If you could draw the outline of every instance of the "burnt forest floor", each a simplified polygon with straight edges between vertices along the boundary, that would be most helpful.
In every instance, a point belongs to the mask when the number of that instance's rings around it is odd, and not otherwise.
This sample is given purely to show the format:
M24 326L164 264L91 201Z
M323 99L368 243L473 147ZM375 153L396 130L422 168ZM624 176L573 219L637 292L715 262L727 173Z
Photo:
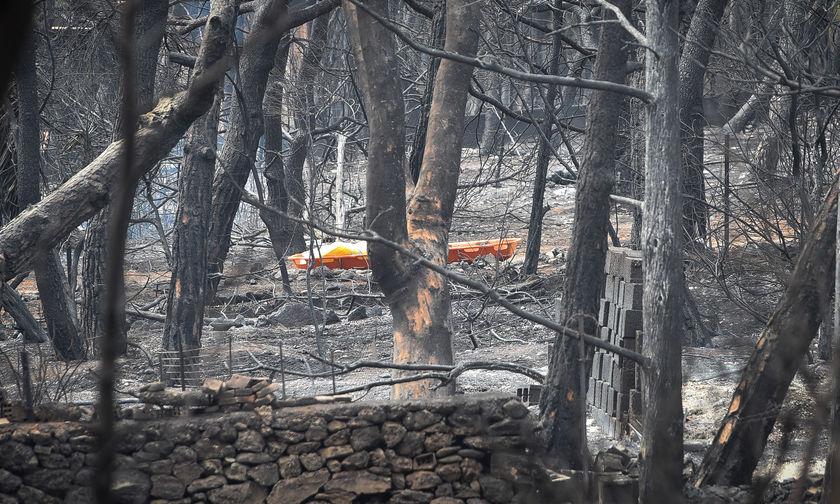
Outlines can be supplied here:
M293 295L283 293L278 265L264 233L260 235L239 230L237 243L232 247L218 295L221 302L207 308L207 318L262 320L261 325L245 325L222 330L206 325L201 344L211 349L206 370L222 374L231 361L235 370L253 368L257 362L279 368L281 342L287 372L318 373L327 369L311 356L318 348L315 327L287 328L264 320L288 302L313 303L336 312L340 321L321 328L320 336L325 355L344 365L359 360L390 361L392 353L391 320L379 290L371 283L369 271L308 272L290 267ZM686 454L698 464L725 412L744 365L763 325L730 301L701 268L688 268L688 281L705 322L715 334L712 348L685 348L683 354L683 396ZM539 274L526 278L519 274L525 247L524 240L512 261L479 260L471 265L460 263L451 266L464 274L491 284L525 309L551 318L555 301L562 290L574 210L574 186L549 184L545 201L551 207L545 218ZM455 284L452 288L452 317L456 363L481 360L516 363L546 373L549 347L555 337L551 331L523 320L490 303L479 293ZM520 176L473 190L460 197L450 241L526 236L531 202L528 169ZM815 400L799 373L789 392L781 416L795 418L792 439L785 453L778 454L781 438L777 428L772 436L759 472L777 471L778 480L797 476L805 445L812 433L809 423L815 416ZM56 362L48 345L29 345L29 353L35 355L37 382L51 384L37 389L44 400L56 397L89 403L96 397L96 361L67 364ZM163 322L133 316L128 338L134 344L119 361L118 390L130 392L160 376L155 357L161 348ZM138 247L127 257L126 272L129 306L160 314L164 310L163 294L168 285L168 270L159 246ZM495 370L478 370L465 373L457 381L457 393L510 392L534 382L523 376ZM312 379L286 375L286 395L299 397L332 393L332 377ZM3 381L10 390L20 338L14 338L13 324L4 313L5 341L0 342ZM389 378L388 370L367 368L334 377L337 391ZM590 422L589 435L593 453L618 442L634 452L639 446L633 439L614 441L604 436L596 425ZM827 387L828 366L820 360L803 367L815 378L817 392ZM820 433L812 472L822 473L827 446L826 433ZM631 216L619 209L614 217L622 241L629 240ZM377 387L365 392L353 392L354 400L389 398L389 387ZM40 313L32 276L20 288L36 314ZM480 167L473 162L460 181L481 179ZM365 307L365 319L347 321L350 312L360 314L359 307ZM773 296L763 299L763 311L771 312ZM250 295L262 296L268 299L242 300Z

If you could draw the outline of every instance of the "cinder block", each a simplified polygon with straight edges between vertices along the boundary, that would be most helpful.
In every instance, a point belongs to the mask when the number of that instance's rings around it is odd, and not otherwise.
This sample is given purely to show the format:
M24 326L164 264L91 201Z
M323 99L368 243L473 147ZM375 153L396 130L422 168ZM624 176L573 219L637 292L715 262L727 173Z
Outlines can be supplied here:
M635 335L637 331L643 330L643 315L641 310L621 310L621 318L619 328L619 332L622 338L626 335Z
M618 276L623 266L624 254L627 249L622 247L609 247L607 251L605 262L605 272L614 276Z
M612 302L616 293L617 286L616 277L608 274L605 281L605 287L604 298L607 300Z
M613 332L609 327L601 327L600 332L600 339L604 340L605 341L611 341L611 336Z
M605 410L606 403L605 384L602 380L598 380L597 385L597 390L596 405L601 411Z
M602 354L599 352L595 352L593 355L593 359L592 363L591 374L594 378L599 379L601 378L601 359Z
M621 271L619 276L626 281L636 283L643 283L643 255L642 251L630 250L626 250L624 256Z
M642 418L642 405L641 394L640 390L636 389L631 389L629 397L629 409L631 415L637 418Z
M588 381L589 386L587 388L586 402L590 405L594 404L595 390L595 378L591 376Z
M625 284L624 280L619 280L618 293L618 299L616 300L619 305L620 306L624 306Z
M602 326L608 326L610 321L609 318L611 301L603 298L600 299L598 319L598 323Z
M629 408L629 394L619 392L616 397L617 397L617 411L616 416L621 420L628 418Z
M615 399L614 394L614 390L611 386L607 386L607 391L606 412L611 415L614 415Z
M613 387L621 393L627 394L631 389L635 387L635 371L634 367L619 367L612 377L612 381Z
M622 285L623 290L622 299L622 307L626 309L637 310L642 310L642 305L643 287L641 283L625 282Z

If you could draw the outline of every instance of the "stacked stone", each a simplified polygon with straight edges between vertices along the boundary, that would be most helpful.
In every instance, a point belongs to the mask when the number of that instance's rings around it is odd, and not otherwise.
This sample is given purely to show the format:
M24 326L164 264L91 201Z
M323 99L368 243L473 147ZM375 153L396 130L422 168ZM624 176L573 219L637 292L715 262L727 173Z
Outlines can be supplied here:
M204 393L215 399L213 406L205 409L206 413L220 410L229 411L237 409L248 409L271 404L278 386L272 383L268 377L251 377L234 373L225 383L215 379L207 379L203 386Z
M146 419L177 414L192 414L211 413L223 411L252 410L257 407L272 404L277 386L266 377L254 377L235 374L228 380L206 379L201 390L183 390L166 388L163 382L155 382L142 386L139 391L139 398L143 405L132 410L128 416L135 419Z
M600 338L615 345L634 350L638 347L638 336L642 328L642 252L614 246L608 250L605 266L605 285L600 302L598 321ZM587 400L594 419L605 432L617 439L625 432L629 419L629 407L632 390L638 389L636 382L638 375L634 361L597 348L594 354L587 396Z
M174 503L209 502L213 504L266 502L272 504L376 502L385 503L481 504L489 503L532 502L536 500L535 427L524 404L510 396L488 394L428 400L319 405L276 410L264 405L257 409L196 417L164 418L141 422L128 420L117 423L118 451L114 466L114 503ZM41 424L9 424L0 430L0 503L31 502L92 502L90 484L95 473L97 443L92 424L70 422Z

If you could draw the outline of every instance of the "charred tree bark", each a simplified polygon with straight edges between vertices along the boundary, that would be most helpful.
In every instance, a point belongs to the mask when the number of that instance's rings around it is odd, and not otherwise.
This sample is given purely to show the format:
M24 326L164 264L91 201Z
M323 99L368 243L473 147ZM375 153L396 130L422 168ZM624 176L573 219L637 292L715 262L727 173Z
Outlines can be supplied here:
M123 160L124 143L120 140L112 143L96 159L36 205L31 206L0 230L0 276L8 280L29 269L38 250L54 247L79 225L104 207L108 202L117 185ZM226 70L228 61L224 57L230 42L229 28L233 22L233 9L223 9L208 18L207 28L198 58L204 71L195 74L186 90L172 97L162 99L154 110L140 118L141 128L136 132L134 174L139 175L149 170L172 149L192 122L206 111L212 103L216 79Z
M835 249L834 260L835 266L834 285L833 328L832 340L833 344L833 358L831 365L833 380L832 386L833 393L829 402L830 406L830 431L829 450L826 459L826 465L822 490L821 504L830 504L840 500L840 305L837 301L840 297L840 249L836 246L840 241L840 222L835 222Z
M693 15L680 60L679 72L680 76L679 89L682 150L683 182L683 193L690 196L683 199L683 226L687 240L703 239L707 233L708 207L705 196L704 167L704 128L706 124L702 103L706 68L727 0L700 0Z
M285 213L290 211L289 191L286 185L286 177L282 152L283 148L283 138L282 134L283 88L282 80L285 74L290 46L290 39L286 38L280 42L263 101L263 112L265 124L264 143L264 176L266 180L266 205ZM280 265L284 288L287 292L291 291L285 257L304 250L302 225L274 212L261 208L259 214L268 231L274 253Z
M649 368L643 377L643 402L644 406L643 439L641 451L640 503L679 502L682 497L683 431L681 351L683 272L681 213L682 204L678 105L679 93L679 77L678 72L679 50L678 35L679 3L668 0L646 0L646 25L649 48L646 58L646 88L656 98L648 105L645 180L645 204L642 232L644 282L643 305L643 354L651 359Z
M92 342L99 342L103 335L102 315L104 266L107 262L106 244L111 223L111 208L107 205L97 216L90 220L85 234L83 268L82 275L84 279L80 329L83 339ZM136 34L137 89L132 91L136 99L138 113L147 112L153 104L154 90L154 82L160 48L165 29L169 3L165 0L150 0L142 3L138 18ZM122 114L118 112L115 122L114 139L119 140L124 127ZM123 315L121 325L123 332L118 352L124 353L126 349L125 338L125 320ZM124 298L124 282L117 288ZM120 96L126 96L126 90L121 89Z
M552 153L551 143L554 121L549 119L554 112L554 104L557 93L557 85L549 85L545 96L544 105L545 119L540 126L541 131L537 156L536 171L532 197L532 203L523 269L523 274L535 274L538 268L543 220L546 211L544 207L544 197L548 164ZM562 45L562 39L559 31L562 24L560 7L558 4L555 9L554 26L555 34L550 55L550 75L556 75L560 67L560 52Z
M0 285L0 301L2 301L2 306L15 322L22 335L25 343L43 343L49 340L47 335L27 307L25 303L15 289L4 282Z
M414 184L418 180L423 161L424 152L435 79L440 62L439 58L430 57L426 83L420 109L420 115L413 139L409 161L409 168ZM432 37L431 46L438 49L443 48L445 36L445 20L446 2L439 2L435 7L432 23Z
M224 264L230 245L230 236L241 198L240 190L245 187L254 165L257 148L264 129L262 106L269 73L273 65L279 42L285 31L282 26L277 26L275 20L280 16L285 17L288 0L268 0L262 4L248 38L239 60L239 92L233 95L228 132L222 149L218 156L213 185L208 246L208 285L206 294L210 300L214 297L224 268Z
M21 209L34 204L41 200L40 187L41 174L39 112L39 103L37 94L38 84L36 69L36 40L34 31L28 35L21 54L16 76L18 93L19 127L17 142L18 166L18 198ZM36 282L47 325L47 332L58 356L64 360L84 359L86 352L77 328L76 305L65 276L57 251L53 248L39 251L34 260Z
M163 341L163 348L167 350L183 350L200 348L204 314L205 294L207 283L207 243L213 175L215 166L221 96L217 95L208 112L193 123L188 132L184 147L184 158L179 179L179 200L176 215L172 247L173 264L168 295Z
M459 172L466 100L472 68L449 60L441 61L436 77L422 169L408 205L405 200L404 145L404 109L392 34L359 7L345 1L344 7L368 113L370 131L369 160L367 175L367 220L372 231L397 243L408 243L431 261L444 265L447 257L449 229L453 213ZM453 354L449 315L450 303L448 283L443 276L412 263L384 245L370 243L369 252L374 278L386 293L393 317L395 362L453 363ZM476 54L480 11L463 0L447 2L445 50L467 55ZM455 383L435 389L436 384L427 380L394 386L393 395L399 398L451 393ZM382 15L387 12L387 1L379 0L364 4Z
M569 251L560 322L568 323L578 314L597 316L606 255L610 212L609 196L615 183L614 175L616 151L605 147L618 145L618 118L625 99L623 95L602 91L593 91L590 96L587 133L585 138L583 160L578 176L572 244ZM565 459L571 468L582 469L588 462L584 456L586 440L582 438L586 391L580 389L580 377L590 372L580 360L579 341L559 334L555 338L547 376L541 396L540 410L547 440L546 446L551 453ZM626 33L618 24L602 24L594 75L595 79L624 84L627 55L624 49ZM612 2L629 18L632 6L632 0L619 0ZM585 319L585 331L590 334L594 332L594 325L591 319Z
M708 485L733 485L748 484L759 460L791 382L822 320L827 316L833 290L838 188L836 181L823 203L807 240L804 244L784 294L762 333L744 371L712 444L705 455L694 482L695 486Z

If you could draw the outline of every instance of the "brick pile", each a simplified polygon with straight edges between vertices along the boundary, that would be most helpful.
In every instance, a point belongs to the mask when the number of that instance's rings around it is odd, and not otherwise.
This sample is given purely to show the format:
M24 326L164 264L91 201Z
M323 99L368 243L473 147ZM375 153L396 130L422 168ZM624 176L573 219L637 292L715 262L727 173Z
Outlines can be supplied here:
M642 252L624 248L615 247L608 250L605 266L605 283L598 316L600 338L613 344L636 351L640 350L642 323ZM597 348L593 358L587 398L593 418L606 433L617 439L626 431L630 416L631 396L638 401L640 386L638 382L640 376L633 361Z

